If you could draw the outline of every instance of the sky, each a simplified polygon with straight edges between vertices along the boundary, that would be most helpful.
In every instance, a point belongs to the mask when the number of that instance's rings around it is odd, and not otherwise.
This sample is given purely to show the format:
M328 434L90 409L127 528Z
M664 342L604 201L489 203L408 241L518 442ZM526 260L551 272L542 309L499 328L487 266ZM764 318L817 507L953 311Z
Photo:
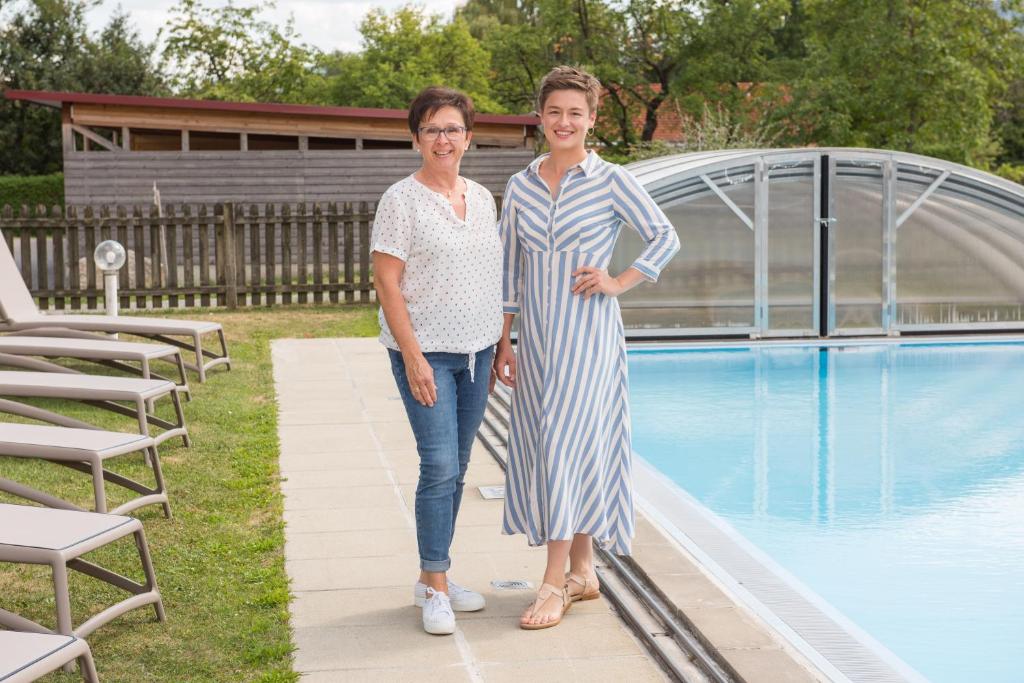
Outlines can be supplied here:
M368 11L379 6L388 10L411 3L410 0L277 0L275 9L264 11L262 18L284 24L290 15L294 17L296 30L302 41L327 52L335 50L356 51L361 49L358 25ZM177 2L173 0L104 0L88 12L87 17L91 29L98 31L105 25L119 5L129 13L133 24L147 42L156 38L159 29L166 25L170 10ZM457 0L417 0L416 4L430 11L450 18L457 4ZM204 0L206 6L220 6L228 4L223 0ZM246 6L256 4L256 0L239 0L234 4Z

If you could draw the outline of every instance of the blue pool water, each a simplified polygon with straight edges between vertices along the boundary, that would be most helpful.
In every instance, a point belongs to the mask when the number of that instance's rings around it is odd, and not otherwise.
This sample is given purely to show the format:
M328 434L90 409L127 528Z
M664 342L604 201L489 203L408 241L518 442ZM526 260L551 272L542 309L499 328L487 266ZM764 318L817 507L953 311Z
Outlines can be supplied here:
M1024 680L1024 416L1024 343L955 345L870 345L820 349L816 347L769 347L729 350L630 351L630 372L634 450L733 527L803 583L914 668L937 683L975 681L994 683Z

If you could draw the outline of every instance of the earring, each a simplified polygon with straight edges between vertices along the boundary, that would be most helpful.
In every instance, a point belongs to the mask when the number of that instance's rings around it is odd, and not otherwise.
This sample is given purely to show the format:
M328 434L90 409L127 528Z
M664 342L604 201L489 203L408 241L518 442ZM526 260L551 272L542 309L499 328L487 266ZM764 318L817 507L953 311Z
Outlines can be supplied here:
M588 129L586 134L588 137L592 137L595 133L595 129L596 128L592 127Z

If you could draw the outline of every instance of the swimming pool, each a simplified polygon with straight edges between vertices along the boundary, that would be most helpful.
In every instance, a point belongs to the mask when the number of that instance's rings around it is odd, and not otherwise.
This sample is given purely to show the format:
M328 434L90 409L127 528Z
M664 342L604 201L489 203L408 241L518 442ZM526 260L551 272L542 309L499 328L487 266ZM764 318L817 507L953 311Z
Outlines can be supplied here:
M804 345L629 351L634 450L791 575L921 674L937 683L971 681L1020 681L1024 660L1024 502L1024 342L958 344L844 344L826 348Z

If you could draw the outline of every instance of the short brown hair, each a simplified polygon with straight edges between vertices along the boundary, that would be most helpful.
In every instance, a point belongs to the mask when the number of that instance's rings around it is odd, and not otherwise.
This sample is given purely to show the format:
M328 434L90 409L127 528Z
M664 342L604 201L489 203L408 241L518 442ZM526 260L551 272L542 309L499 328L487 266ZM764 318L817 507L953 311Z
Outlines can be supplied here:
M408 118L409 128L413 135L418 135L420 125L422 120L431 116L443 107L450 106L460 111L467 131L472 130L475 113L473 102L466 94L454 89L437 86L429 86L420 92L413 100L409 107Z
M600 82L597 78L583 70L575 67L562 65L555 67L542 79L537 98L537 112L542 114L544 105L549 96L556 90L576 90L584 93L590 111L596 111L602 87Z

